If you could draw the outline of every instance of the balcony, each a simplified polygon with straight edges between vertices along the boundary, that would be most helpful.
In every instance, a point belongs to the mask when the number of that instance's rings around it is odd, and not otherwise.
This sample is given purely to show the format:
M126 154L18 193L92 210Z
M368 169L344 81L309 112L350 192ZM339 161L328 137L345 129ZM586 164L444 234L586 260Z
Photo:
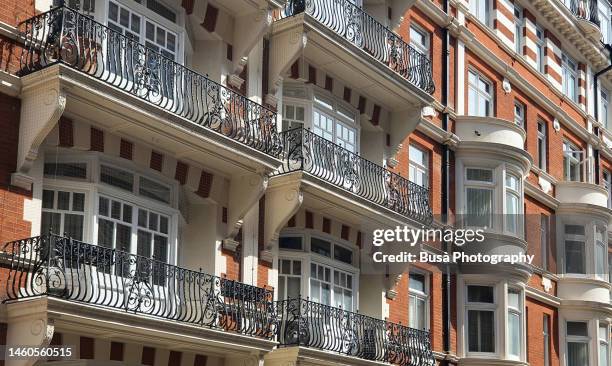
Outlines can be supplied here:
M281 347L304 347L337 353L366 360L409 366L431 366L435 364L430 342L430 336L428 332L411 328L396 324L300 298L278 301L278 316L280 320L277 330L278 341ZM358 364L355 362L345 362L345 364Z
M88 244L52 234L48 234L8 243L4 247L3 258L11 267L6 283L7 302L45 296L128 313L221 330L264 339L272 340L275 320L273 312L273 291L229 280L208 274L171 265L152 259L105 247Z
M568 7L574 16L578 19L579 25L584 30L586 34L596 34L601 36L599 15L598 10L598 0L564 0L564 4Z
M415 220L422 224L428 224L432 222L433 218L429 197L429 190L411 182L407 179L357 155L303 128L281 132L283 144L282 165L275 174L282 175L298 171L303 172L343 191L407 218Z
M276 128L276 113L259 104L172 60L131 38L125 36L68 7L58 7L22 22L19 27L25 46L21 58L21 75L24 80L24 88L30 81L29 75L57 73L58 84L68 80L76 80L69 85L56 87L66 93L79 95L68 103L65 111L95 120L97 116L101 125L115 119L122 109L116 103L112 104L109 100L129 103L129 118L122 116L122 120L143 118L134 115L139 111L143 116L149 112L178 129L183 128L184 135L199 135L200 141L194 140L193 144L202 145L202 137L208 138L218 151L219 141L234 141L239 146L251 148L244 155L253 155L252 148L266 155L274 157L280 153L280 141ZM158 119L153 122L151 116L146 116L147 132L163 130ZM143 138L144 129L136 130L137 123L129 123L122 129L129 130L139 138ZM56 65L62 66L59 71L36 73ZM94 98L97 105L91 108ZM82 103L84 99L91 103ZM108 116L103 114L108 109Z
M561 204L576 205L582 204L599 206L603 208L607 208L608 200L608 192L604 187L592 183L580 181L569 181L565 180L557 183L556 188L556 197Z

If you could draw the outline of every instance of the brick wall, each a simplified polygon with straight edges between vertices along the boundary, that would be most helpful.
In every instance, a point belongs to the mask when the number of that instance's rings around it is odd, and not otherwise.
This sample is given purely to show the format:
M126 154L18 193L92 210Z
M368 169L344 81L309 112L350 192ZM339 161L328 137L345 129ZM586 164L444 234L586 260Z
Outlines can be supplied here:
M551 366L555 366L560 365L559 356L558 327L558 313L554 308L531 298L526 298L527 328L527 348L528 358L530 365L537 366L543 365L544 350L543 321L544 314L548 314L550 318L550 339L549 350Z

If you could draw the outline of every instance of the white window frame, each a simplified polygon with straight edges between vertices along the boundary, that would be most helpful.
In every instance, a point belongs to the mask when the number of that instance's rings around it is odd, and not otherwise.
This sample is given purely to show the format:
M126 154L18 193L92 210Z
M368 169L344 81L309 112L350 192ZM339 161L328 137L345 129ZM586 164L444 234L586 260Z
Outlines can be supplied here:
M538 156L538 168L546 173L547 169L547 123L539 119L538 124L538 132L537 136L538 140L537 150Z
M566 350L566 357L569 358L569 343L579 343L586 344L587 350L587 363L589 362L590 352L589 348L591 348L590 343L590 337L588 336L589 332L589 322L587 321L573 320L569 320L565 322L565 330L566 340L565 344ZM568 334L568 323L575 323L582 323L586 324L587 328L587 336L577 336ZM569 366L569 360L567 360L567 366Z
M588 265L587 254L587 229L586 225L578 223L571 223L562 223L561 230L562 228L563 242L564 248L563 252L564 260L564 267L563 269L565 274L569 274L575 276L584 276L588 272L587 263ZM567 253L567 241L571 241L575 242L582 243L582 248L583 264L584 273L580 273L568 272ZM576 234L567 234L565 230L567 225L572 226L582 226L584 230L584 235Z
M481 116L485 117L494 115L494 87L492 82L481 74L473 69L468 69L468 114L474 116ZM484 102L484 106L488 106L488 114L485 110L482 114L480 110L481 102ZM482 83L488 86L489 92L480 89L480 84ZM476 85L471 80L470 81L472 75L476 80ZM473 97L470 97L471 93Z
M536 25L536 60L537 68L540 73L545 73L545 51L546 43L544 34L544 30L538 25Z
M515 44L515 52L522 56L523 37L522 36L524 24L523 8L515 2L513 11L515 28L514 42Z
M464 169L464 188L463 192L464 196L464 213L467 215L472 215L468 213L467 200L468 195L467 193L468 189L474 189L487 190L491 192L491 209L489 215L488 225L485 228L490 229L494 227L494 223L493 216L496 209L496 186L497 182L496 173L495 169L487 167L473 166L466 166ZM491 182L481 181L468 180L468 173L467 173L469 169L486 170L490 171L492 177Z
M609 113L609 94L608 90L603 87L600 87L600 112L599 121L606 129L610 129L609 118L610 118Z
M499 336L497 316L498 312L497 307L498 297L496 284L484 283L474 283L470 282L465 284L465 305L465 311L464 315L465 323L465 333L464 337L465 341L465 351L468 357L490 357L495 355L499 352L497 345ZM480 352L470 351L469 336L469 310L493 312L493 332L494 336L493 347L493 352ZM493 303L469 302L469 297L468 290L470 286L483 286L492 288L493 298Z
M594 273L596 278L605 281L608 276L607 271L608 267L607 262L608 253L607 236L608 236L606 228L602 227L598 225L594 225L594 241L593 239L594 247ZM598 260L602 260L600 268L598 268ZM597 234L600 233L601 235Z
M608 194L607 205L608 208L612 208L612 174L611 172L607 170L603 170L602 175L602 183Z
M523 202L521 198L522 186L522 180L521 175L507 169L506 170L504 175L503 188L503 194L504 214L505 220L503 220L504 232L508 233L511 235L518 235L523 238L523 220L521 220L523 211ZM508 207L509 207L509 196L512 196L517 201L517 211L514 215L514 223L515 231L510 230L510 224L508 220L510 219ZM516 180L517 187L515 188L508 186L507 182L510 176Z
M610 325L599 320L598 329L598 366L610 366L610 341L609 343L610 335ZM601 354L602 348L605 348L606 354L606 358L605 363L601 363ZM601 333L602 329L605 329L605 334L603 337Z
M331 293L330 291L331 307L334 303L334 270L338 270L343 272L352 276L352 309L345 309L343 310L354 311L358 309L359 291L359 275L360 271L356 264L357 259L356 255L358 248L349 242L312 229L286 228L281 232L280 237L292 237L299 236L303 238L303 250L295 250L279 248L279 258L294 260L300 260L302 268L301 297L304 298L311 297L311 291L310 278L311 264L321 265L331 269L330 273ZM318 254L311 251L311 243L312 237L329 242L331 246L331 252L329 257ZM353 252L353 265L334 259L334 246L340 246ZM278 294L278 290L274 295Z
M337 134L338 124L353 131L355 135L355 154L359 155L360 151L360 137L361 127L359 121L359 111L350 104L334 95L328 91L311 85L305 85L300 83L288 82L283 85L283 104L305 107L305 121L303 127L308 130L314 133L314 122L315 112L324 114L332 119L334 123L331 142L337 143ZM283 115L283 123L285 119Z
M423 271L415 270L411 270L409 274L409 284L408 288L409 296L409 322L408 326L413 328L418 329L415 324L411 322L412 318L417 316L415 304L419 301L423 303L424 310L423 317L423 330L430 330L430 314L429 310L430 302L429 304L430 295L429 297L430 290L429 275ZM423 276L423 283L424 291L420 291L410 287L411 276L414 274L415 275ZM415 310L415 313L412 313L413 309Z
M564 166L563 176L565 181L570 181L579 182L583 181L584 174L583 167L585 161L584 156L584 151L572 142L565 140L563 143L563 168ZM572 166L576 166L576 172L578 173L578 177L572 176L571 169L572 171Z
M410 24L410 45L416 50L423 55L429 59L430 57L430 41L431 37L429 32L426 31L420 27L414 24ZM413 33L418 33L419 36L422 37L423 43L414 42Z
M517 126L523 129L527 128L526 127L525 123L526 117L525 115L526 109L524 104L517 100L515 100L514 105L514 121Z
M550 348L551 346L551 317L548 313L544 313L542 322L543 332L542 330L543 336L543 358L544 366L551 366Z
M469 0L469 7L470 13L474 14L474 17L487 26L491 27L491 21L492 5L490 0Z
M524 306L523 299L523 293L521 289L512 287L508 287L507 294L508 298L511 291L517 294L519 302L518 307L511 307L508 300L507 307L507 314L508 318L506 330L507 338L506 346L508 357L515 360L519 360L522 358L523 348L524 331L523 322L523 310ZM519 346L518 354L512 354L510 350L510 336L511 338L509 323L509 319L511 315L518 316L518 337L517 341Z
M88 220L87 211L89 196L86 190L73 189L65 186L61 187L56 185L43 184L42 195L46 191L52 191L54 195L52 208L46 208L41 203L41 234L45 236L49 232L44 232L42 228L43 222L42 217L44 213L55 214L60 214L60 228L52 228L53 234L62 235L67 231L65 227L66 214L82 216L83 220L82 229L82 238L74 238L83 241L87 238ZM67 210L58 208L59 196L59 192L65 192L69 194L69 207ZM84 203L83 211L74 211L74 195L79 194L83 195L83 205Z
M412 182L425 188L429 188L429 151L419 145L413 143L409 143L409 180ZM424 158L423 164L416 162L413 158L413 151L417 150ZM422 178L424 184L418 184L416 181L416 177L420 175Z
M578 73L578 64L569 56L563 53L562 58L562 80L563 94L567 96L571 101L578 102L578 82L579 78ZM573 80L573 87L569 85L569 80Z

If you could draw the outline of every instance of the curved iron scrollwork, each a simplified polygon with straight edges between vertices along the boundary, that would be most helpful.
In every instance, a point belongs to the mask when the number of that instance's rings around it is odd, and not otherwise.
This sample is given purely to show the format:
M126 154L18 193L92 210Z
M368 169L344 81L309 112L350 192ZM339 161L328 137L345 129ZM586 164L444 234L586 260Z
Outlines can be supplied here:
M410 82L427 93L433 93L436 87L433 80L431 62L428 55L424 55L405 42L396 34L349 0L288 0L280 17L288 17L303 13L307 14L354 45L378 60Z
M571 11L577 18L582 19L589 21L599 27L601 26L599 15L598 4L597 0L569 0L569 8ZM567 1L561 1L567 5Z
M318 303L302 298L293 298L277 302L277 315L279 320L277 328L277 340L281 346L299 346L315 348L347 355L364 359L408 366L433 366L435 363L431 347L429 332L415 329L330 306Z
M282 165L275 174L279 175L301 170L309 173L329 183L344 189L372 202L405 216L426 224L432 223L433 216L430 204L428 189L420 186L381 166L365 159L332 142L321 137L308 130L302 128L298 128L280 133L283 142Z
M19 27L25 46L21 56L21 74L26 75L57 63L61 63L122 90L195 124L214 131L272 156L278 156L281 147L276 125L276 113L269 109L231 90L145 46L136 39L124 35L69 7L58 7L22 22Z
M48 234L7 243L2 254L10 264L10 270L6 285L7 301L44 295L93 305L118 309L133 313L143 314L265 338L272 339L275 332L276 316L274 312L273 291L164 263L151 258L136 255L109 248L89 244L52 234Z

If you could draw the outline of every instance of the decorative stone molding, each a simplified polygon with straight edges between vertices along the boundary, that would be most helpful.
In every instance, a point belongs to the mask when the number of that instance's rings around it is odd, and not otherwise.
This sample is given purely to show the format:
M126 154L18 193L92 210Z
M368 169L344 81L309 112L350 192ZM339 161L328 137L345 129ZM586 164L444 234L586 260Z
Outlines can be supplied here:
M227 238L222 240L222 248L229 251L234 252L235 252L238 247L241 244L237 241L232 239Z
M28 87L24 86L24 91L21 98L21 113L19 129L19 136L18 153L16 174L10 179L19 186L29 190L31 185L27 176L33 163L37 158L40 147L44 140L57 123L63 113L66 106L66 93L58 86L53 84L43 83L38 83Z
M398 293L397 286L402 278L402 274L392 274L387 277L386 282L386 298L392 300L396 297Z
M7 332L7 345L18 346L45 347L49 345L53 337L55 326L53 319L49 318L46 309L46 302L37 301L39 302L21 303L15 303L7 308L8 327ZM5 365L10 366L32 366L38 361L35 357L26 359L9 359L5 360Z
M231 86L237 89L240 89L245 81L245 80L236 74L232 74L228 76L227 83Z
M270 38L269 76L269 94L275 94L282 83L282 79L283 75L299 57L307 42L307 35L302 26L287 32L283 32Z
M422 110L422 106L413 106L406 109L394 111L390 113L390 129L389 133L391 137L390 140L390 148L394 149L401 144L404 139L414 131L421 120Z
M303 201L303 194L301 188L301 181L302 173L294 173L273 179L273 183L266 194L266 216L264 232L264 242L265 246L264 251L273 248L278 241L280 231L291 217L297 212Z
M272 23L272 15L270 10L266 9L261 9L235 18L233 48L234 52L233 71L233 75L238 75L242 72L245 65L247 56L254 47L263 37L268 30Z

